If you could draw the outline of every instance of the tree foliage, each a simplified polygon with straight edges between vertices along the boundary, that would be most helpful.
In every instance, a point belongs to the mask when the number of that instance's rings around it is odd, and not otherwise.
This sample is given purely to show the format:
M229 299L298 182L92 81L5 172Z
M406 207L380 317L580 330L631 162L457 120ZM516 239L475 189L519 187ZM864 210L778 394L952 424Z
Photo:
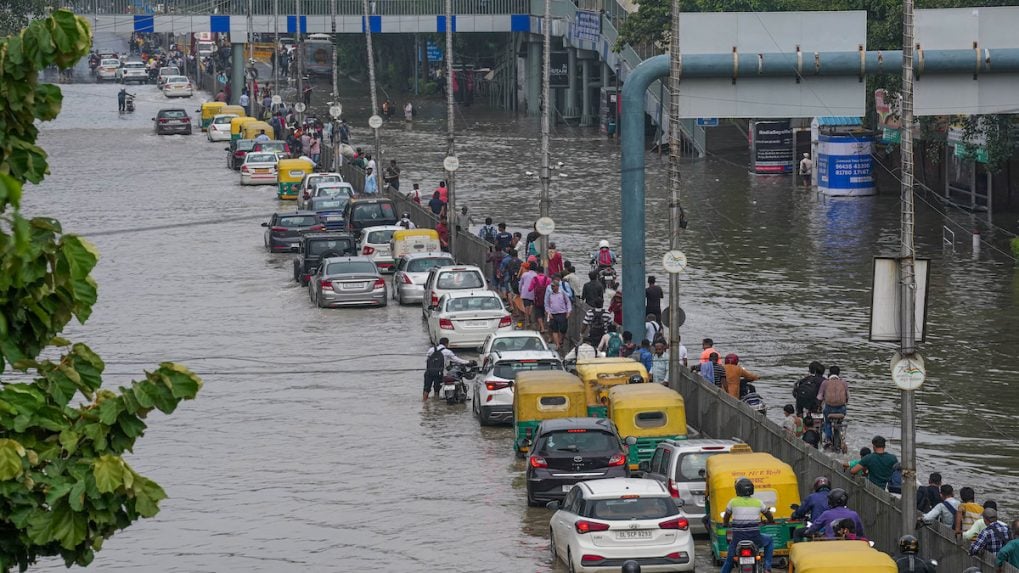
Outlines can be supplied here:
M62 97L58 87L38 82L39 72L52 64L67 69L88 52L91 34L86 21L63 9L29 24L19 35L0 40L0 377L0 518L0 571L24 570L40 557L60 555L68 565L88 565L106 538L140 518L154 516L166 494L157 484L134 471L122 458L146 429L145 416L154 409L171 414L181 400L194 398L202 385L199 378L180 365L165 363L118 392L101 388L104 363L86 344L70 342L58 335L72 319L85 323L98 297L97 285L90 275L99 258L96 248L82 237L63 233L59 222L48 217L25 218L19 213L24 182L40 182L48 171L45 152L36 145L36 120L53 120L60 112ZM43 352L55 359L41 359Z

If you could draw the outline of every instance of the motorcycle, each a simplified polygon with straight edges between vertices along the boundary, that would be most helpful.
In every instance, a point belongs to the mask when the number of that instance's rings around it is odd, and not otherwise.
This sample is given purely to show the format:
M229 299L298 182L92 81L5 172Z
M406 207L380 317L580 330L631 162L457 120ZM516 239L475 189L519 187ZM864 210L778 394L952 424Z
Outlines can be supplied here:
M597 269L599 283L600 282L604 288L607 288L614 284L615 284L617 276L615 269L611 266L603 266Z
M765 414L767 407L762 397L756 392L756 388L749 380L741 379L740 386L740 397L741 401L752 409L761 414Z
M451 364L447 366L447 372L444 376L439 396L443 399L450 405L458 403L465 403L468 395L466 380L470 380L474 379L478 371L477 365L474 361L465 365L457 364Z
M134 101L135 95L128 94L125 99L125 108L126 112L130 113L135 111L135 106Z
M734 566L733 570L739 573L763 573L763 565L762 561L763 557L761 550L751 540L744 540L737 543L735 550L734 562Z

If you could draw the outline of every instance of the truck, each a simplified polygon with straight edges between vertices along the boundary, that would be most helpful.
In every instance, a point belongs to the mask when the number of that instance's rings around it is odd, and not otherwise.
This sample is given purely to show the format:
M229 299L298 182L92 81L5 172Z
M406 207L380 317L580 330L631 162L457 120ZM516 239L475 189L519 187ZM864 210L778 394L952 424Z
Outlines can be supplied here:
M209 32L192 33L191 46L191 53L201 58L205 58L215 53L218 49L219 33Z

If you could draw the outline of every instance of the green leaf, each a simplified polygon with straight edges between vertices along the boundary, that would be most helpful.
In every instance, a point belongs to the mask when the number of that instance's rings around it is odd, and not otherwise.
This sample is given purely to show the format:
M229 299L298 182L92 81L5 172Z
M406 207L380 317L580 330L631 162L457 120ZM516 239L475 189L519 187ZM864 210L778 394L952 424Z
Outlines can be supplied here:
M108 398L103 400L99 406L99 418L102 423L111 426L116 422L117 418L124 408L122 399L118 397L119 398Z
M47 544L51 542L58 542L63 549L72 550L86 538L87 530L87 520L85 516L71 510L69 504L65 501L59 501L50 512L39 510L29 519L28 534L32 541L39 544Z
M119 457L108 455L103 455L93 463L93 472L99 492L104 493L112 493L122 486L124 482L124 461Z
M60 432L59 437L60 444L68 455L74 454L77 449L80 438L80 434L70 429L66 429Z
M61 247L61 252L65 256L70 268L72 278L82 280L86 278L97 263L99 256L98 251L94 245L88 241L75 235L65 235L62 240Z
M22 185L15 179L9 175L0 172L0 212L3 212L9 205L17 209L20 205L20 201L22 194ZM1 330L0 334L4 334Z
M11 439L0 439L0 481L4 481L16 478L22 475L23 471L23 459L26 453L24 448L18 441Z
M84 508L85 488L85 481L77 481L72 487L68 496L68 502L72 510L81 512Z
M158 506L158 502L166 498L166 494L164 490L154 482L142 476L136 476L135 484L133 489L136 503L135 507L141 517L151 517L157 514L159 510Z

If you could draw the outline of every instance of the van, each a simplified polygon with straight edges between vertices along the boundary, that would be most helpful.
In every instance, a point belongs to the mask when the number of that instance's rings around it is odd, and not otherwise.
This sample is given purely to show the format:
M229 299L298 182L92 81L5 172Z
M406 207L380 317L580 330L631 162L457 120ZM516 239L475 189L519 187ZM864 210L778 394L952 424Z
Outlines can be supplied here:
M714 455L729 452L736 442L731 440L713 439L691 439L689 440L665 440L659 443L650 460L639 464L645 478L662 482L681 506L682 511L689 516L692 528L697 529L702 533L706 533L702 518L705 512L705 471L707 459Z

